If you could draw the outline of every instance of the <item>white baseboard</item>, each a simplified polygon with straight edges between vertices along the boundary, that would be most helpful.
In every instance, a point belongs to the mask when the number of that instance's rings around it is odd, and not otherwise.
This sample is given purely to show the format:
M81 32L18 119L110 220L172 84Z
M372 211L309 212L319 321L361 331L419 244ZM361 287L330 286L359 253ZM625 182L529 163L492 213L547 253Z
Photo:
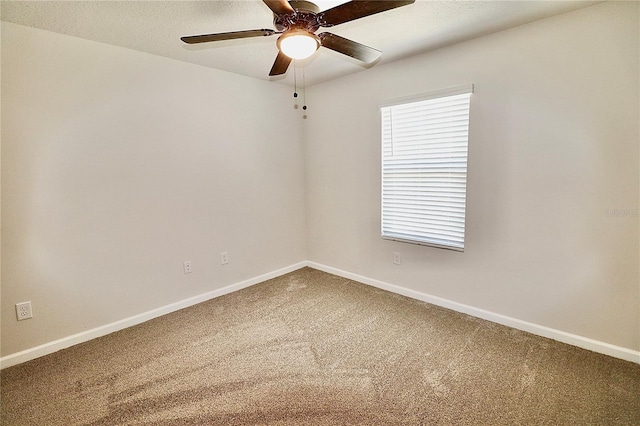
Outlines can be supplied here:
M69 336L0 358L0 369L6 368L15 365L88 341L147 321L161 316L223 295L228 294L259 283L285 274L307 266L308 262L301 262L292 265L215 290L158 308L130 317L83 332Z
M640 352L543 326L531 323L427 294L310 261L305 261L215 290L108 324L0 358L0 369L19 364L119 330L133 326L163 315L230 293L237 291L296 270L306 266L405 296L510 327L610 356L640 364Z
M640 364L640 351L637 351L551 328L495 313L424 293L338 269L314 262L306 262L307 266L326 272L398 294L483 319L568 344L628 361Z

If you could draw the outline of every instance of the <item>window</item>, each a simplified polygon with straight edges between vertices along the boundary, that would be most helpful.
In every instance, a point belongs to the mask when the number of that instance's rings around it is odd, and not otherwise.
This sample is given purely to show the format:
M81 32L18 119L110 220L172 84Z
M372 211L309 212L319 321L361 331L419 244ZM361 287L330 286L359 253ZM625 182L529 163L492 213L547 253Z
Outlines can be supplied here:
M381 106L382 124L382 238L438 247L460 251L464 249L468 137L470 96L473 91L473 85L461 87L387 103Z

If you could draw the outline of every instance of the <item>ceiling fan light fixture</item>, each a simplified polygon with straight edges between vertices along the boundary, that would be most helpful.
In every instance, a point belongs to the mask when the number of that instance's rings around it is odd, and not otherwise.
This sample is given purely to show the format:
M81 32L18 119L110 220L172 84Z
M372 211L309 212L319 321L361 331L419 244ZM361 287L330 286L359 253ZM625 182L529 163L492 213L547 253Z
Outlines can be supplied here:
M283 33L277 40L277 45L280 51L287 56L293 59L304 59L310 56L320 47L321 43L318 36L303 29L292 29Z

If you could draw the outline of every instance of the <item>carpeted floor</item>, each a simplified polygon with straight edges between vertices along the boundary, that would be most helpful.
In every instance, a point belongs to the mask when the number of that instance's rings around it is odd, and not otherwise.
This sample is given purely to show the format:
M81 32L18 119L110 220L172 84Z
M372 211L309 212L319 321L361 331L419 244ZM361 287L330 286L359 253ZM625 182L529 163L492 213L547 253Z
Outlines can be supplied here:
M306 268L269 281L3 371L1 375L1 424L7 425L411 425L640 425L640 365L597 354L383 291L319 271Z

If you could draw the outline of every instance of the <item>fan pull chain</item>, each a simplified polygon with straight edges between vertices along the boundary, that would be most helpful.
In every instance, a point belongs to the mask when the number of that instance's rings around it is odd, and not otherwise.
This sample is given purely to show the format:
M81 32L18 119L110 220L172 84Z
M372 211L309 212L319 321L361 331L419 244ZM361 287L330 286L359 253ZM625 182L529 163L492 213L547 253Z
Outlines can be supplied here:
M297 62L294 58L293 62L294 74L294 90L293 97L296 98L295 109L298 109L299 107L297 103L298 94L297 89L298 91L297 80ZM302 66L302 97L303 105L302 109L305 111L307 110L306 99L306 83L305 70ZM303 120L307 118L306 111L303 116Z
M306 99L306 86L305 73L305 69L303 66L302 72L302 76L303 80L302 84L303 96L303 110L305 111L307 110ZM304 115L304 118L306 118L306 115Z
M293 97L296 98L298 97L297 88L297 70L296 61L294 58L293 62L294 66L294 90Z

